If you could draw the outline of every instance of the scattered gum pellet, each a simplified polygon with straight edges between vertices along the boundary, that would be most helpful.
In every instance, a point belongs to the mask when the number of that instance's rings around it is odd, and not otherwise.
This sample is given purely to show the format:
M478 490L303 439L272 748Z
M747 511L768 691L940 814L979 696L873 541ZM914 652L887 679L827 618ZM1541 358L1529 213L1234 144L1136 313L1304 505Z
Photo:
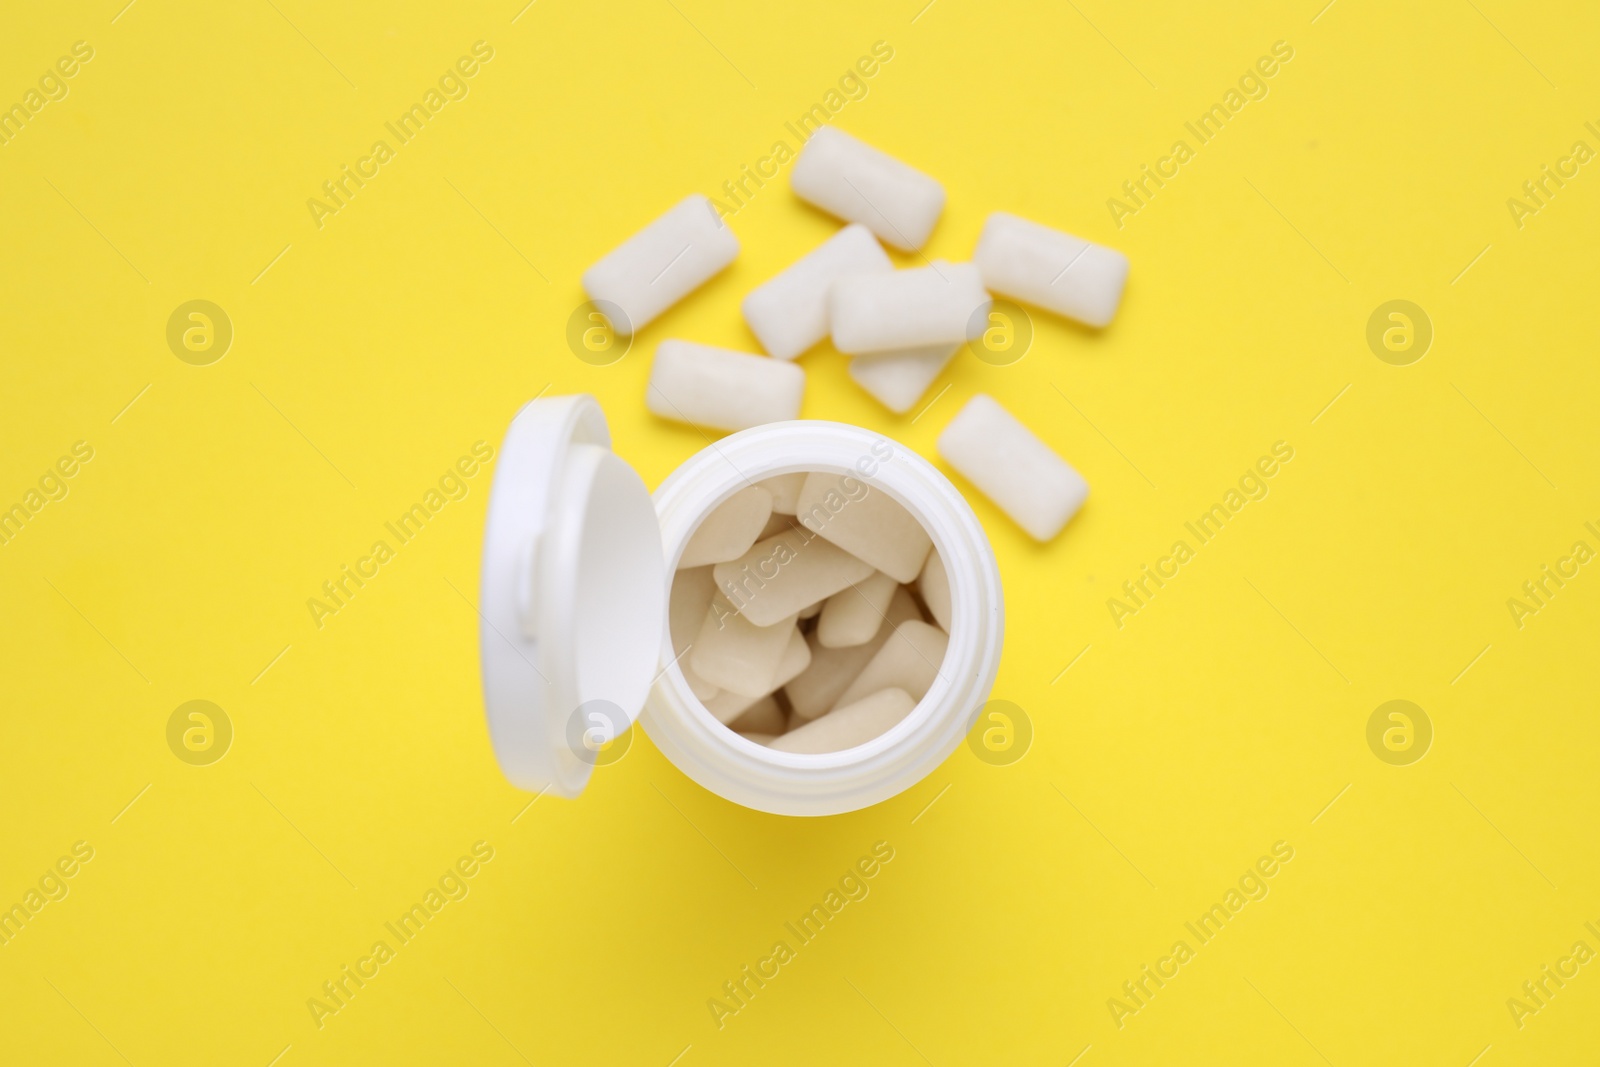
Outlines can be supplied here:
M747 616L736 613L732 605L719 593L714 598L688 657L692 669L703 679L725 690L752 697L761 697L772 691L795 624L794 615L775 620L773 625L756 625Z
M664 340L658 345L651 370L646 399L649 410L661 417L717 429L735 431L767 423L793 420L799 417L806 376L799 366L782 360L679 340Z
M908 620L921 620L921 615L911 595L902 587L896 590L886 613L886 620L872 640L862 645L833 649L821 646L814 633L808 636L813 658L807 669L785 686L784 691L798 723L824 715L837 704L839 698L877 653L897 625Z
M610 302L622 311L621 320L610 323L616 333L627 336L638 331L672 305L732 262L739 252L739 243L705 195L688 196L590 267L582 276L582 285L591 300Z
M797 727L769 743L769 747L778 751L813 754L840 751L858 746L880 735L904 719L915 706L916 700L906 691L896 688L886 688L846 705L842 705L826 715Z
M1114 318L1129 274L1129 259L1122 253L1002 211L989 215L972 257L981 273L985 286L993 292L1058 313L1091 326L1104 327Z
M807 472L797 472L790 474L780 475L768 478L758 483L772 494L773 502L773 511L778 514L793 516L796 512L798 497L807 476Z
M800 495L798 519L806 528L900 582L915 581L933 544L925 528L900 504L880 489L871 489L854 476L815 471L808 477ZM727 589L721 572L717 574L718 588Z
M756 543L741 558L715 565L713 573L719 592L745 619L757 626L769 626L796 615L802 609L868 577L874 567L830 542L807 532L792 529Z
M794 359L829 335L828 291L834 280L844 275L886 273L894 270L892 262L867 227L852 223L746 296L741 306L744 318L766 352L778 359Z
M939 454L1037 541L1045 542L1053 538L1080 509L1090 489L1081 475L990 396L977 393L971 399L941 433L936 443Z
M798 619L802 621L808 620L819 616L827 601L819 601L801 610L798 614Z
M754 743L761 745L769 745L779 735L750 732L744 732L740 731L740 736Z
M945 190L937 180L831 126L824 126L809 137L791 172L791 186L798 197L837 217L866 226L886 243L905 251L917 251L927 242L945 204Z
M830 311L833 345L846 354L880 353L945 345L956 346L982 333L991 299L974 264L937 261L930 266L881 274L852 276L836 281L830 291Z
M893 413L904 414L914 406L961 348L961 344L945 345L855 356L851 358L848 368L849 377Z
M876 573L827 599L822 609L816 631L818 641L824 648L839 648L865 644L877 634L894 593L900 587L894 578L882 572Z
M673 579L669 600L669 632L674 650L680 652L696 639L704 621L716 589L711 566L678 570ZM688 657L680 657L678 661L680 668L694 695L702 701L708 700L718 695L719 687L701 679L688 663Z
M754 544L772 516L771 493L759 486L748 486L735 493L706 516L687 543L678 562L679 568L693 568L739 558Z
M936 627L919 620L911 620L899 624L873 658L838 698L841 707L887 687L903 689L919 701L927 692L937 675L948 645L949 636Z
M917 582L918 591L929 612L944 631L949 634L951 627L951 596L947 573L938 551L934 550L930 553Z

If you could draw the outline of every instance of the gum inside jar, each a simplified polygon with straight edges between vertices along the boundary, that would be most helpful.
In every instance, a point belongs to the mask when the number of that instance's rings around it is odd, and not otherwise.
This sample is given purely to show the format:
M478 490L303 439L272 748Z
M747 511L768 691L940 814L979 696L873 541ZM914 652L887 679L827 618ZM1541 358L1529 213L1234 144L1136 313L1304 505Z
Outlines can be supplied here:
M842 751L869 742L904 719L929 690L947 653L950 627L950 591L944 565L926 529L896 500L851 474L818 470L775 475L740 488L705 515L681 550L671 585L669 618L674 658L693 694L719 723L748 741L780 751L817 754Z

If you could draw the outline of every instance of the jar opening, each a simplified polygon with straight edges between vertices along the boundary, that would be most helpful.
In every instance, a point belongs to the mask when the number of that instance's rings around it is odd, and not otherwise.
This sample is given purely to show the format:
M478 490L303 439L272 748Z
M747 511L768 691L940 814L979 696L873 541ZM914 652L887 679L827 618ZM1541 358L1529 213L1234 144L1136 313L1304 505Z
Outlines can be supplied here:
M835 756L869 743L917 715L947 656L951 623L951 596L943 559L927 527L896 497L869 480L889 452L843 471L818 464L776 469L737 487L706 507L683 544L670 585L669 623L674 668L681 672L693 706L719 724L712 732L732 745L800 755Z

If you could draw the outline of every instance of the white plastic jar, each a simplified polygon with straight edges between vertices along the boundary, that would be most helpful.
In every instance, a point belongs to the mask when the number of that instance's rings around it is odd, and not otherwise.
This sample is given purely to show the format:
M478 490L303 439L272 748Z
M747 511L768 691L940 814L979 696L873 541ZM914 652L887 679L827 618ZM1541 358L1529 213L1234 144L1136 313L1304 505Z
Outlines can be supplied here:
M1003 639L1003 599L995 555L972 510L948 479L907 447L860 427L820 420L767 424L720 439L690 458L663 482L652 499L635 472L611 451L604 416L592 396L534 399L513 418L497 460L486 523L480 606L480 647L488 724L498 760L510 781L525 789L576 797L590 779L598 746L639 721L657 747L690 778L726 799L758 810L785 815L830 815L863 808L898 794L929 774L960 745L993 687ZM825 754L785 753L748 740L718 722L693 694L675 660L666 624L666 604L677 558L702 519L734 492L764 478L802 471L847 473L898 501L927 529L948 573L952 616L947 653L929 690L904 720L864 745Z

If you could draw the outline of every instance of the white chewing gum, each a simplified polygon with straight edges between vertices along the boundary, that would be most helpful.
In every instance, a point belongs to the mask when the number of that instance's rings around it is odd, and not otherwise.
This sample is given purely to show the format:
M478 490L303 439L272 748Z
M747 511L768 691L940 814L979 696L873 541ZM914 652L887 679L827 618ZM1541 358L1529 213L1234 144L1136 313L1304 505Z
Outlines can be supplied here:
M1129 274L1129 260L1125 254L1005 212L994 212L988 217L972 257L988 290L1036 306L1094 327L1104 327L1114 318Z
M672 580L669 601L669 632L674 654L678 656L678 665L695 696L703 702L718 695L720 688L706 681L696 674L683 653L698 636L716 589L711 566L677 570Z
M776 688L775 681L795 626L795 619L792 614L767 626L756 625L744 615L738 614L727 600L718 594L713 599L689 657L691 667L703 679L725 690L755 698L767 695Z
M876 572L864 580L828 598L822 609L816 631L819 644L827 648L840 648L865 644L876 635L885 618L889 604L899 585L891 576L881 572Z
M746 296L741 306L743 316L767 353L777 359L794 359L829 335L828 291L838 277L857 274L890 273L895 267L867 227L854 223L843 228L831 238Z
M610 323L614 331L626 337L636 332L732 262L738 254L739 243L706 196L695 194L684 199L594 264L582 276L582 286L592 301L613 303L622 313L621 320Z
M775 698L769 695L760 699L729 725L731 729L747 735L752 733L776 736L785 732L787 724L787 717Z
M917 403L960 349L960 343L856 356L849 361L848 374L854 381L889 410L897 414L905 414Z
M762 703L773 699L772 693L805 671L812 659L811 649L804 635L796 627L791 633L772 683L772 690L758 697L723 690L703 702L713 716L726 725L731 725Z
M919 701L927 692L937 675L948 645L949 636L939 629L918 619L899 623L877 653L839 697L839 706L846 705L887 687L903 689Z
M771 493L758 485L752 485L736 492L711 512L691 536L679 559L678 568L690 568L733 560L744 554L756 541L771 517Z
M800 495L798 520L808 529L900 582L915 581L933 544L924 527L900 504L880 489L872 489L855 476L819 472L809 475ZM719 588L726 588L719 573Z
M850 276L836 281L830 291L830 315L833 344L841 352L854 355L943 346L956 346L980 336L987 323L991 300L977 268L970 263L935 261L932 265L884 274Z
M935 549L930 553L917 584L922 600L940 627L948 634L951 628L951 597L947 572L938 553Z
M647 409L660 417L721 430L736 431L771 422L795 420L799 415L805 387L805 372L795 364L767 357L679 340L663 340L657 347L646 392Z
M702 702L708 711L722 724L727 725L735 721L748 710L761 701L768 698L770 694L757 697L746 696L727 690L720 690L717 695Z
M783 688L794 714L797 724L823 715L836 705L839 697L877 653L897 625L908 620L921 620L921 615L909 593L902 587L897 587L886 614L887 619L873 639L862 645L831 649L821 646L814 633L807 637L813 657L808 668Z
M897 688L886 688L852 703L840 707L822 717L799 726L769 743L769 747L779 751L816 754L840 751L858 746L882 734L904 719L915 707L916 701L909 693Z
M792 619L803 609L869 576L873 566L824 539L805 531L792 529L756 543L741 558L715 565L713 573L720 595L754 626L771 626L785 619Z
M779 735L750 732L741 732L740 736L756 744L763 745L767 745Z
M975 394L937 438L937 450L942 457L1032 537L1041 542L1052 540L1084 504L1090 489L1081 475L995 400L984 394Z
M798 497L807 476L807 472L797 472L792 474L780 475L768 478L758 483L772 494L773 501L772 508L775 513L792 516L796 513Z
M758 541L765 540L780 533L797 528L792 515L779 513L774 511L756 539Z
M906 252L919 250L927 241L945 205L945 192L940 182L835 127L825 126L817 130L804 145L791 173L791 187L798 197L837 217L866 226L885 242Z
M796 627L792 632L774 680L773 691L782 687L804 672L812 660L812 651L804 635Z
M802 621L817 617L821 612L827 601L821 601L801 610L798 614L798 619Z

